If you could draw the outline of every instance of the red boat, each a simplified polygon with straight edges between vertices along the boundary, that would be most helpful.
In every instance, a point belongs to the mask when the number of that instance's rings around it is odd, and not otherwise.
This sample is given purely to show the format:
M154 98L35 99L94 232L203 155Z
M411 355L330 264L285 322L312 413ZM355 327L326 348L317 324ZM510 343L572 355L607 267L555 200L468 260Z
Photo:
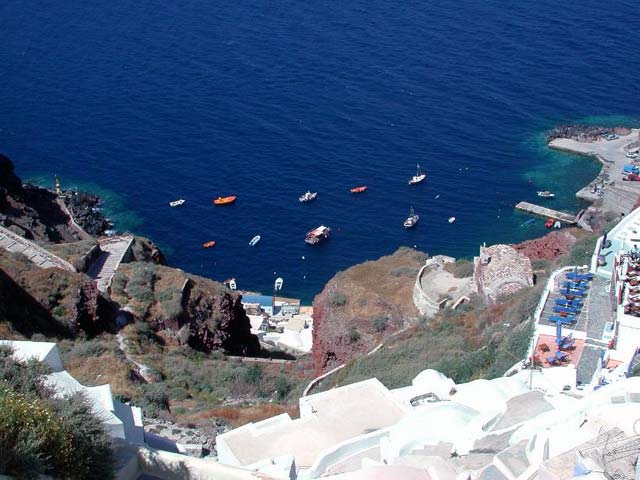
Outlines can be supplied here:
M368 187L366 186L360 186L352 188L350 190L351 193L361 193L366 191Z
M210 248L215 246L216 245L216 241L210 241L205 243L201 246L204 248Z
M226 205L234 203L237 197L235 196L228 196L224 197L219 197L216 199L212 202L216 205Z
M548 230L549 229L553 227L554 223L554 219L550 218L546 221L545 226Z

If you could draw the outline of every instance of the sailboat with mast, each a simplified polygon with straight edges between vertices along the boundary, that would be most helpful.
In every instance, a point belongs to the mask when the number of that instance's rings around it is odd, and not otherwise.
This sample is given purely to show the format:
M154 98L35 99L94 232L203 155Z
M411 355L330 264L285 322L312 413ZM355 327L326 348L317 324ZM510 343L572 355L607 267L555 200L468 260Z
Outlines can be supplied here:
M413 207L411 207L409 215L404 222L404 227L406 228L410 228L414 227L417 223L419 219L419 215L414 211Z
M422 173L421 168L419 164L417 164L417 169L416 174L408 181L409 185L412 185L417 184L425 180L426 176L426 174Z

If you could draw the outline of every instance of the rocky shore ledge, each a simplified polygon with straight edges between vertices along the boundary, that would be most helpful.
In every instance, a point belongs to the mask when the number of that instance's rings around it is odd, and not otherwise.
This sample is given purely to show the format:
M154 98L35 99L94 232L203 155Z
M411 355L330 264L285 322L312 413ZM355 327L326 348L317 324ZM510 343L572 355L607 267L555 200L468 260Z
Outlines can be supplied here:
M107 220L102 210L102 200L99 196L85 192L63 191L62 198L74 220L84 231L93 236L99 236L113 228L113 224Z

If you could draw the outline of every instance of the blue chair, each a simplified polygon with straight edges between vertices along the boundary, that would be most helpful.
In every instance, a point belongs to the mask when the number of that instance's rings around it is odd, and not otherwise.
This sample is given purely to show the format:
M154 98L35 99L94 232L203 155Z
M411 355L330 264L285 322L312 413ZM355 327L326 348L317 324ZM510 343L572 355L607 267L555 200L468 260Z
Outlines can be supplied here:
M570 315L566 317L556 316L557 315L553 315L549 317L549 321L555 323L566 324L570 324L574 322L575 321L575 317L574 315Z

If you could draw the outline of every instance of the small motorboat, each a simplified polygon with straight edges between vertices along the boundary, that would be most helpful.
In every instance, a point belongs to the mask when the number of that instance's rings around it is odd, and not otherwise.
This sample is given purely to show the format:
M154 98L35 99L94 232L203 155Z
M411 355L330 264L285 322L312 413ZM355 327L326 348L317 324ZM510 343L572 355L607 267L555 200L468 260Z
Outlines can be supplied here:
M299 197L299 202L304 203L304 202L308 202L314 200L317 196L317 192L313 192L307 191L306 193Z
M419 164L417 164L417 170L415 175L409 180L408 184L411 185L417 184L425 180L426 176L426 174L422 173L421 169Z
M452 224L453 223L456 221L456 217L452 217L454 216L450 217L448 220L448 223Z
M350 190L351 193L361 193L366 191L368 187L366 186L360 186L352 188Z
M216 245L216 241L212 241L214 240L207 242L202 245L203 248L211 248L215 246Z
M254 246L261 240L261 236L260 235L256 235L250 240L249 244L250 246Z
M233 196L219 197L216 199L212 202L216 205L228 205L233 203L236 201L237 197L232 195Z
M235 278L231 278L226 280L222 283L225 285L231 290L236 290L237 288Z
M413 208L411 207L409 215L410 216L405 219L404 224L403 224L405 228L410 228L414 227L417 223L419 219L419 215L415 212Z
M554 223L554 219L550 218L545 222L545 226L547 229L551 229L553 227Z
M182 205L186 202L185 201L184 199L180 199L173 201L169 202L169 205L172 207L177 207Z
M550 191L546 190L544 191L538 191L537 193L538 197L545 198L554 198L555 196L555 194Z
M330 234L331 230L330 228L322 225L308 232L305 238L305 242L312 245L316 244L322 240L327 238Z

